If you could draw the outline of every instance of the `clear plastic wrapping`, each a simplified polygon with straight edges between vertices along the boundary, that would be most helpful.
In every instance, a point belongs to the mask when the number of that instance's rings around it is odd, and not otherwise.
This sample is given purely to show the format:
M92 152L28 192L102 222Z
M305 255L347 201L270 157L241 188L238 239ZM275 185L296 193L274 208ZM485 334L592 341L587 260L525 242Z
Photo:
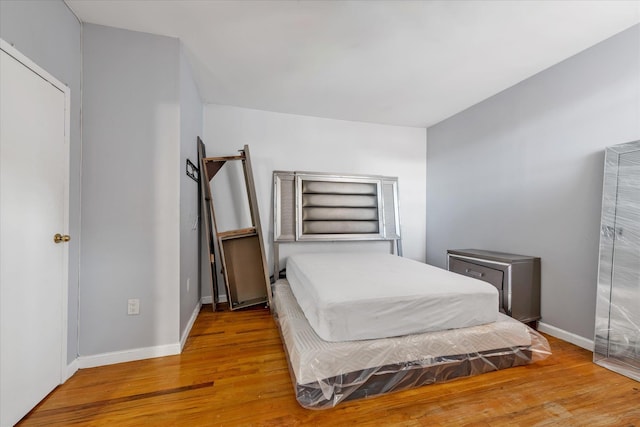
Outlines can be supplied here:
M610 147L606 149L601 224L599 274L597 292L594 361L598 364L629 377L640 381L640 141Z
M472 327L372 340L337 342L328 342L320 339L306 320L292 293L286 280L279 280L274 285L274 311L288 357L291 376L298 402L305 408L314 409L330 408L343 401L373 396L497 370L532 363L548 357L550 350L547 340L534 330L515 320L503 315L494 323Z

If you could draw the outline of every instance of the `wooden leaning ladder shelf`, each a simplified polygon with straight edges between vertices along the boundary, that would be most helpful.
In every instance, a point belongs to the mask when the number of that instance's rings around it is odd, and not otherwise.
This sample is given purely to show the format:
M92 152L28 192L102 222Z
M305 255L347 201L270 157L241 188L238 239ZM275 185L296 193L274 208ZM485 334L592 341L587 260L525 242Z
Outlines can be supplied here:
M212 276L212 294L214 310L218 299L215 279L216 275L214 251L213 245L217 247L223 277L225 282L229 307L233 310L260 304L271 304L271 293L269 276L260 221L257 201L248 145L245 145L238 155L234 156L214 157L206 157L202 154L201 165L202 197L205 209L203 209L205 222L204 230L210 243L209 248ZM218 231L214 202L211 189L211 181L224 165L230 161L241 161L244 174L252 226L246 228L224 231ZM201 154L204 149L203 144Z

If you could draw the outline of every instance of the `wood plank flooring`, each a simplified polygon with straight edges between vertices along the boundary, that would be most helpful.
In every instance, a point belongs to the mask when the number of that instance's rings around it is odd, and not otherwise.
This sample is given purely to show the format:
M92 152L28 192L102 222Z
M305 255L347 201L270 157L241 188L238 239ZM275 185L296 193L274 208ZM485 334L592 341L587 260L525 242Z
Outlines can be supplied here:
M327 410L309 410L301 408L295 399L284 353L275 323L266 309L212 312L210 306L204 306L181 355L81 370L53 392L20 422L19 426L225 426L390 425L413 426L640 426L640 383L593 364L591 352L548 336L554 355L539 363L368 399L344 403Z

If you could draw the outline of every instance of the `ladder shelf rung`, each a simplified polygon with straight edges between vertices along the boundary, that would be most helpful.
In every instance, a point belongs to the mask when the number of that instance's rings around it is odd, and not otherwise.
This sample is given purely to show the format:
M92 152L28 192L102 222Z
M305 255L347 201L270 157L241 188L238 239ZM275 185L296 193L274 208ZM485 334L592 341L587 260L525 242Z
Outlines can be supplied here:
M251 227L249 228L239 229L235 230L231 230L218 233L218 237L222 239L226 239L242 237L247 237L257 235L255 227Z
M202 159L206 162L223 162L237 160L242 160L245 158L244 155L238 155L236 156L229 156L213 157L209 157L204 158Z

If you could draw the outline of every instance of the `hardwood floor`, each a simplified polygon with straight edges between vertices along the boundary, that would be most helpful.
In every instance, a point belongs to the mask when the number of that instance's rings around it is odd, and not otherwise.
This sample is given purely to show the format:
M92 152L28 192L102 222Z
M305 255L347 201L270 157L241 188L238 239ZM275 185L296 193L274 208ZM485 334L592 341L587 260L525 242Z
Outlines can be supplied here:
M72 425L115 426L210 426L382 425L425 426L640 426L640 383L592 364L590 352L548 336L554 354L543 362L459 380L342 404L327 410L309 410L301 408L295 399L284 353L275 323L268 311L262 308L231 312L212 312L210 306L204 306L181 355L81 370L53 392L20 422L20 426L68 426Z

